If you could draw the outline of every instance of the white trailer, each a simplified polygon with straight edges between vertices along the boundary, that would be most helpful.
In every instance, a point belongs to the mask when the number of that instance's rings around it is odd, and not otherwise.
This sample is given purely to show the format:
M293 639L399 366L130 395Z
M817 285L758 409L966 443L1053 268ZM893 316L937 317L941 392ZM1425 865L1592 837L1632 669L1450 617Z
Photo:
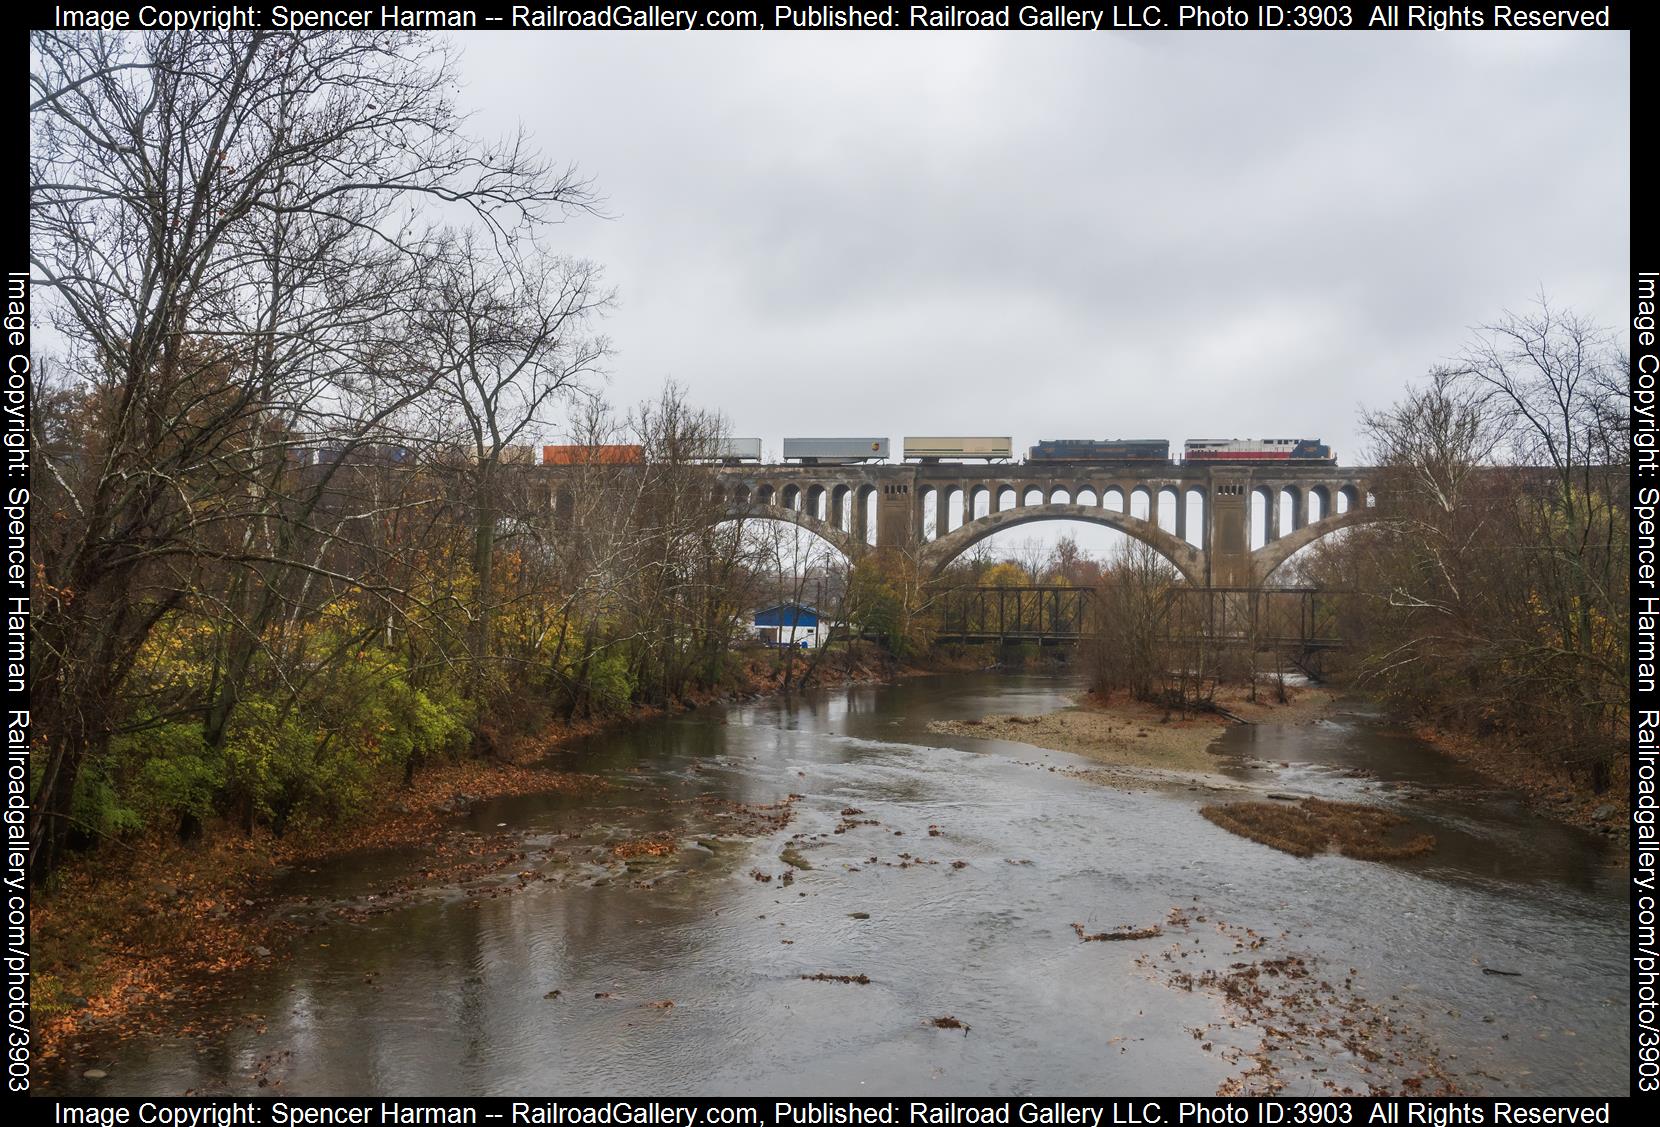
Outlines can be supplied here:
M725 464L735 464L741 462L760 462L762 455L762 440L758 438L729 438L722 441L714 456L715 459Z

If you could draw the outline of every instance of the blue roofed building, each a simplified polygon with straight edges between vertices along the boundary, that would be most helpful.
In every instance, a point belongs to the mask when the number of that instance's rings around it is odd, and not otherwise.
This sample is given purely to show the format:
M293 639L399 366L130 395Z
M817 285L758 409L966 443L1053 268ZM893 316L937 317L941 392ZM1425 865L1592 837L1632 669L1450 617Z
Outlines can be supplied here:
M797 603L785 603L755 611L752 628L764 644L804 648L813 648L820 644L821 620L817 609L809 605Z

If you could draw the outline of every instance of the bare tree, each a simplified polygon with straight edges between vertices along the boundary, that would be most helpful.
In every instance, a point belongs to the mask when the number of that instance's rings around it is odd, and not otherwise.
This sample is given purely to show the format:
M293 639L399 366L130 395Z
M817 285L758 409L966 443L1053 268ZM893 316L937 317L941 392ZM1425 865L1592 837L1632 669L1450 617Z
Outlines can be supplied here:
M1009 558L1024 570L1032 584L1042 584L1048 576L1053 552L1040 536L1027 536L1014 545Z
M451 452L440 436L440 463L453 469L465 484L465 502L472 512L472 571L475 584L471 607L470 684L474 697L482 696L491 656L493 623L496 613L495 564L505 471L521 474L534 455L525 441L551 427L553 409L582 389L608 351L605 339L588 334L590 320L610 303L612 295L600 284L600 271L594 263L545 254L528 238L505 247L467 231L452 236L432 255L411 341L410 368L431 371L435 403L459 430L459 448Z
M495 146L470 141L453 100L453 61L443 41L396 34L296 34L196 31L123 36L43 32L32 37L30 184L31 269L69 346L63 379L77 403L55 445L70 452L48 463L50 504L40 510L33 703L45 750L29 828L33 878L49 878L63 851L78 771L121 721L120 692L151 630L180 607L211 615L237 637L202 705L207 732L222 731L249 658L299 581L385 592L380 580L336 570L362 553L329 550L318 542L352 540L367 517L317 516L320 504L350 505L353 454L376 442L420 388L384 365L412 265L427 237L418 217L421 200L461 208L502 239L595 200L584 182L548 167L517 139ZM214 597L207 579L229 571L241 577ZM306 451L329 453L321 469L300 466ZM278 511L294 523L281 533L266 532Z
M1626 708L1626 629L1609 629L1629 616L1629 577L1624 509L1628 485L1630 392L1622 376L1630 366L1608 331L1578 314L1553 308L1542 294L1533 313L1510 313L1480 329L1463 357L1465 377L1509 418L1505 445L1514 464L1545 469L1553 482L1550 491L1524 490L1531 509L1530 533L1542 543L1537 587L1555 627L1532 658L1557 669L1576 706L1567 712L1566 746L1588 749L1571 753L1589 764L1596 790L1606 789L1611 779L1611 739Z
M1603 790L1612 784L1628 702L1626 675L1629 615L1627 391L1617 376L1626 365L1607 332L1542 300L1534 313L1507 316L1475 333L1458 364L1437 370L1397 405L1364 416L1385 471L1379 483L1388 518L1318 552L1309 565L1316 576L1378 595L1346 605L1343 632L1358 656L1358 674L1402 704L1438 720L1499 738Z
M1167 596L1178 576L1173 566L1156 550L1138 540L1131 540L1109 563L1092 599L1086 657L1091 673L1093 690L1105 697L1121 690L1140 700L1154 699L1170 660L1161 638Z

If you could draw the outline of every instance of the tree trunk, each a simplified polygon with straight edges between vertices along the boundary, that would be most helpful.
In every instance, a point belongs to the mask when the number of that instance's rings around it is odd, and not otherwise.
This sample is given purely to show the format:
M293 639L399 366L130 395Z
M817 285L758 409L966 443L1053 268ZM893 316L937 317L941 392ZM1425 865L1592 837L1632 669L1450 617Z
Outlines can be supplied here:
M494 607L493 581L494 575L494 548L496 517L493 491L494 483L487 464L482 467L476 515L473 567L476 581L474 634L470 670L470 695L475 701L480 700L485 693L485 679L491 644Z

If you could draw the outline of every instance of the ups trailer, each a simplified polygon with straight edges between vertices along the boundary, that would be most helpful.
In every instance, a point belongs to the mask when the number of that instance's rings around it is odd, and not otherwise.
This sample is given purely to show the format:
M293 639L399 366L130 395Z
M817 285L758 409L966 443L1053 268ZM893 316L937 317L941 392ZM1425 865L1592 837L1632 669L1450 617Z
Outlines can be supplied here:
M804 464L849 464L885 460L889 457L889 442L887 438L869 437L795 438L785 437L782 442L783 460L798 461Z

